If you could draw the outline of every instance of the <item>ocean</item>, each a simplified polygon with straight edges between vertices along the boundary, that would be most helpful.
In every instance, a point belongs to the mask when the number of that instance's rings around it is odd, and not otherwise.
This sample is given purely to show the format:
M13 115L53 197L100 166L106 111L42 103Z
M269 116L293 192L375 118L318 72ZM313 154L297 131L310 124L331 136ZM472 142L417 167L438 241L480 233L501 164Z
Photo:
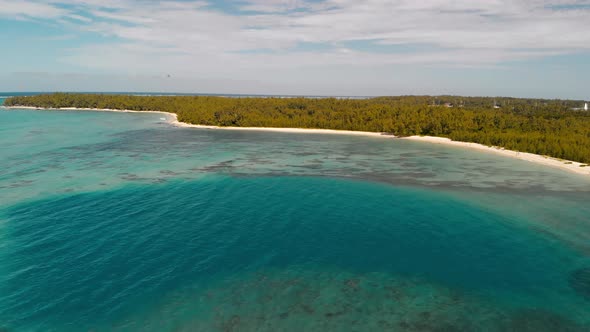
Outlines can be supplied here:
M584 176L479 151L387 138L334 135L177 128L168 123L165 115L82 111L0 110L0 331L472 331L590 331L590 179Z

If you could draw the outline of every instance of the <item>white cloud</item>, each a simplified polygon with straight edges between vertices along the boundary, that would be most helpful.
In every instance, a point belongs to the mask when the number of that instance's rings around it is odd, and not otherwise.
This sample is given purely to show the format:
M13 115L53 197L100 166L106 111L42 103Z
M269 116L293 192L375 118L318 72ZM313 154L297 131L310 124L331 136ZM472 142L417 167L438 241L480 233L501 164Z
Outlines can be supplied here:
M180 2L151 3L133 7L129 0L122 5L114 6L107 12L103 5L94 6L91 14L114 21L93 24L88 29L117 37L127 42L144 44L152 48L169 47L199 62L229 52L259 49L275 49L279 54L264 56L263 64L287 61L292 64L304 64L329 62L368 65L388 63L447 62L477 62L487 64L510 60L586 50L590 47L590 32L589 8L579 8L589 1L563 1L551 3L537 0L517 1L496 0L462 1L427 0L423 1L394 1L370 0L361 2L354 0L328 0L322 3L299 0L250 0L240 9L259 12L238 16L211 10L201 2L195 4ZM300 42L329 44L338 49L342 43L360 40L373 41L381 45L425 44L431 46L429 51L385 55L363 52L350 52L345 61L333 51L308 54L295 53L289 50ZM569 6L578 5L570 10L552 10L550 6ZM253 58L254 64L260 60L240 54L235 58ZM461 54L477 56L472 58L448 54ZM86 0L83 4L93 7L92 3Z
M26 1L0 0L0 17L5 17L18 19L23 18L58 18L67 14L67 11L51 4L44 3L40 2Z
M280 68L318 68L322 66L371 67L394 65L430 65L488 67L505 63L565 54L590 52L590 0L421 0L326 0L321 2L309 0L236 0L232 12L225 12L214 5L214 1L67 0L0 0L0 16L44 20L66 20L71 31L89 31L111 38L112 42L97 44L88 43L65 51L61 59L64 63L113 72L148 73L168 72L180 75L230 76L242 74L244 78L269 77ZM296 48L302 43L323 46L317 50Z
M510 51L535 50L541 56L547 51L566 50L577 51L590 49L590 7L590 1L494 0L426 0L422 1L394 0L327 0L321 3L302 0L256 0L242 1L239 9L258 12L248 12L244 15L233 15L210 9L207 2L115 0L82 0L68 1L52 0L45 2L29 0L14 1L0 0L0 15L8 15L49 18L68 17L80 23L78 28L116 37L129 43L142 43L151 47L170 47L198 57L210 52L231 52L256 49L272 49L285 52L300 42L329 44L337 48L339 44L357 40L373 41L381 45L425 44L443 49L466 50L488 49L493 54L505 54ZM485 63L495 60L484 56ZM506 60L504 55L497 60ZM572 6L570 10L562 9Z

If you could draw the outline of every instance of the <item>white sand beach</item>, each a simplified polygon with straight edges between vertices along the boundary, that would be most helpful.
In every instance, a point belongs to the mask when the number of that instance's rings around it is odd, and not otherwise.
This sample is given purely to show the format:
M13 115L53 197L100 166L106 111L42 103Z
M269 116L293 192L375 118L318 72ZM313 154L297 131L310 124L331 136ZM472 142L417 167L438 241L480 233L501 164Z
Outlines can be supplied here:
M586 164L572 161L558 159L556 158L529 153L510 150L505 149L501 147L493 147L475 143L453 141L450 139L441 137L421 136L412 136L410 137L401 138L401 139L425 142L433 144L440 144L478 150L527 161L580 174L586 175L590 175L590 166L585 167Z
M190 128L220 130L261 131L274 132L308 134L331 134L375 137L407 140L458 147L477 150L485 152L493 153L508 157L514 158L584 175L590 175L590 166L587 167L582 163L554 158L530 153L508 150L501 147L493 147L475 143L455 141L450 139L441 137L423 136L399 137L385 133L356 131L321 129L292 128L256 127L223 127L203 125L196 125L178 121L177 114L157 111L142 111L128 110L106 109L82 108L59 108L58 110L74 110L99 111L141 113L156 113L165 115L168 122L172 125L177 127ZM44 108L20 106L9 107L1 106L5 109L31 109L40 110Z
M375 137L396 138L393 135L385 133L341 130L321 129L293 128L258 127L225 127L201 125L196 125L185 123L175 120L173 123L175 126L189 128L211 129L218 130L229 130L252 131L257 131L276 132L287 133L310 134L329 134L342 135L365 136Z
M491 147L476 143L454 141L449 138L426 136L397 137L393 135L385 133L321 129L287 128L247 127L224 127L196 125L180 122L176 119L173 124L179 127L186 127L206 129L227 130L269 131L273 132L294 133L332 134L365 136L418 141L433 144L438 144L478 150L527 161L547 166L561 169L585 175L590 175L590 166L586 167L582 163L565 160L523 152L509 150L499 147Z
M112 112L135 113L155 113L168 115L176 117L176 114L166 112L156 111L143 111L131 110L109 109L87 108L64 107L66 108L46 108L26 106L0 106L0 109L16 109L39 110L48 110L71 111L91 111Z

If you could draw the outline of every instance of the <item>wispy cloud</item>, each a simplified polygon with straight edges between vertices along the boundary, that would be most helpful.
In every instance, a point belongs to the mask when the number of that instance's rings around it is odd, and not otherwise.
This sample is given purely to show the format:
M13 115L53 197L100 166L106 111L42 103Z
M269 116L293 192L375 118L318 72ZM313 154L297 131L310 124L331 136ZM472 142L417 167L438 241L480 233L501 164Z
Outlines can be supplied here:
M206 75L280 68L286 66L297 68L311 68L322 66L357 66L364 67L402 64L482 67L567 54L590 53L590 0L364 0L248 0L216 2L212 0L202 1L78 0L0 0L0 17L66 22L72 32L81 31L98 34L111 41L98 44L86 43L65 51L61 61L104 70L139 72L165 71ZM363 48L355 46L362 41Z
M6 17L18 19L27 18L42 18L46 19L57 18L67 15L67 11L54 4L41 2L29 1L0 0L0 17Z
M399 1L377 0L327 0L322 2L299 0L250 0L239 2L238 7L243 13L228 13L214 9L205 1L188 2L184 1L161 2L130 0L112 1L84 0L64 1L56 0L40 1L26 0L14 1L0 0L0 15L41 19L56 18L68 18L79 24L79 28L118 38L118 45L144 45L143 49L168 48L198 57L205 56L217 56L221 53L257 49L273 49L287 54L276 54L277 59L286 58L292 60L289 51L299 43L321 43L333 46L334 50L322 54L333 55L341 42L364 40L377 44L427 44L441 49L417 54L403 54L407 62L436 61L437 53L444 64L449 61L448 54L459 51L478 53L485 49L490 54L473 59L486 64L508 60L512 53L516 61L524 55L537 56L549 55L559 52L576 52L590 48L590 1L494 0L451 0ZM388 61L384 57L372 56L352 50L347 57L356 56L358 64L370 64L374 61ZM457 61L464 61L463 57L458 57Z

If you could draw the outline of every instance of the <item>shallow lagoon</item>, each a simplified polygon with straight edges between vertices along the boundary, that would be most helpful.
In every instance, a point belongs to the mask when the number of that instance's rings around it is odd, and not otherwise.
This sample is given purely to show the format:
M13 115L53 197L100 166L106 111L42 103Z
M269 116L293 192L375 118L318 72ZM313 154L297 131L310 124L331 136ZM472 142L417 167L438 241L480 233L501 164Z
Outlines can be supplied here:
M0 121L0 323L10 331L117 330L121 331L300 330L460 330L521 331L587 330L590 323L589 281L579 272L590 266L590 178L477 151L383 138L329 135L313 135L174 128L161 115L50 111L0 111Z

